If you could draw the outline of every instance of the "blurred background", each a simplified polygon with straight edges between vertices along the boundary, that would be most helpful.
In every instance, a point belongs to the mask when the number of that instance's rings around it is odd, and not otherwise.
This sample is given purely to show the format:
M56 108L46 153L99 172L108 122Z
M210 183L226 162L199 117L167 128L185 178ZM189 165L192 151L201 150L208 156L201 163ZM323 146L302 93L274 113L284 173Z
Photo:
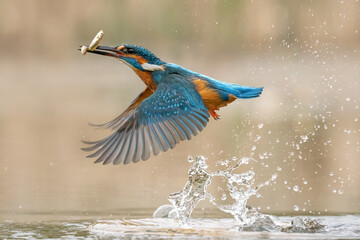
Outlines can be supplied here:
M356 0L284 1L280 0L258 1L158 1L110 1L0 0L0 220L32 218L32 214L60 214L70 217L78 215L100 215L109 217L115 214L131 217L146 209L152 211L162 204L168 204L167 195L182 189L187 179L187 172L191 164L187 161L188 155L203 155L208 158L209 170L214 171L219 167L218 161L251 156L257 161L237 170L241 173L251 168L255 171L257 183L263 183L275 173L279 175L273 184L260 189L261 196L252 198L248 203L266 213L286 214L360 213L360 78L360 3ZM239 100L220 111L221 118L218 122L212 119L205 130L191 141L183 142L174 149L144 162L118 166L93 164L80 149L83 145L81 140L95 140L110 134L107 130L91 128L87 123L105 123L121 113L145 87L138 77L125 65L113 59L91 55L82 56L77 50L79 45L88 44L101 28L105 33L101 44L111 46L127 43L141 45L151 50L164 61L172 62L222 81L264 88L263 95L258 99ZM220 200L223 191L217 191L221 181L214 181L209 191ZM213 210L212 205L205 201L198 207L205 213Z

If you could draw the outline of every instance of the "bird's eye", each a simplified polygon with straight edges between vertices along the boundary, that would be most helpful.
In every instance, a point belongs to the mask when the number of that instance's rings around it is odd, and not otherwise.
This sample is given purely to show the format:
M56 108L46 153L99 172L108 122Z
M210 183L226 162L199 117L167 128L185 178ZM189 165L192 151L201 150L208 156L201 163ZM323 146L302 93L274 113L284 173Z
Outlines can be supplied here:
M129 54L134 54L135 52L136 51L132 48L128 48L127 51Z

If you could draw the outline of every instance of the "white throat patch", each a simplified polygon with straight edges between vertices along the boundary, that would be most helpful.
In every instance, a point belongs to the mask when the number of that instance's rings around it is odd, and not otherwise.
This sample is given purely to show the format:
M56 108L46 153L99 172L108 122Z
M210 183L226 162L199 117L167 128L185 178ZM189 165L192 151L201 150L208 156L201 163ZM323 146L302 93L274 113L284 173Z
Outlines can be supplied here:
M159 65L152 64L146 63L144 63L140 66L142 66L142 68L148 71L155 71L160 70L165 71L163 66Z

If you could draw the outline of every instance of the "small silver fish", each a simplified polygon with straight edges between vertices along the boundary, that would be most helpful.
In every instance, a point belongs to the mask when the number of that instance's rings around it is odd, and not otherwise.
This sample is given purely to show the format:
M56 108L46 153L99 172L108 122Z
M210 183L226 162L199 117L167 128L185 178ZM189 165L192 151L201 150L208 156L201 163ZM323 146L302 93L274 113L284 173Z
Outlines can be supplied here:
M89 47L83 46L81 46L81 51L82 55L86 55L87 51L91 51L95 50L98 46L103 37L104 33L103 30L100 30L94 38L90 44Z
M100 30L94 38L92 42L91 42L89 46L89 50L92 51L96 49L102 39L104 34L103 30Z

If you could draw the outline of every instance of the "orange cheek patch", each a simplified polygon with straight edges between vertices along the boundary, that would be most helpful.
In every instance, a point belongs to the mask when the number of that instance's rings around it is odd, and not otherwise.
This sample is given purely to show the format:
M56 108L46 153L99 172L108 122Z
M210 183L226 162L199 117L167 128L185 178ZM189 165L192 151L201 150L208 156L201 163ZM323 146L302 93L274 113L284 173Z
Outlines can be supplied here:
M144 58L141 56L140 56L133 54L129 54L125 57L130 57L136 59L139 63L140 64L141 64L149 62Z

